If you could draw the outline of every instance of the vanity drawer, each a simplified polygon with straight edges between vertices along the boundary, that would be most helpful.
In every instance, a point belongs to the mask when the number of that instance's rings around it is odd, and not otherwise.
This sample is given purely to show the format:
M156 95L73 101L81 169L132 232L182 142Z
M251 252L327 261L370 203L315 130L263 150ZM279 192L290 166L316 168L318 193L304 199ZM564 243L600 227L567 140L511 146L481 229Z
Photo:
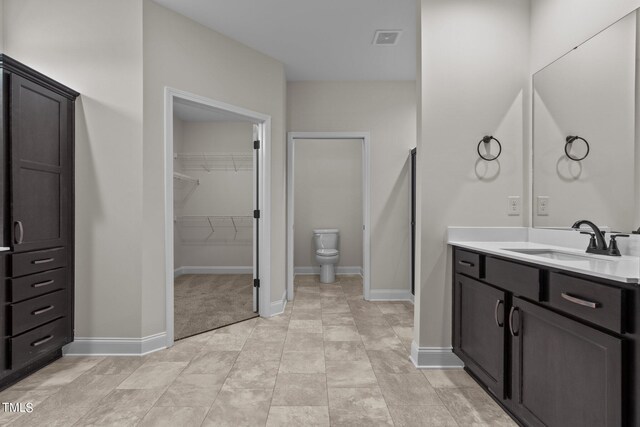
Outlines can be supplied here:
M11 325L11 335L16 335L60 317L65 314L67 306L66 298L67 293L63 290L31 299L10 305Z
M541 294L540 275L539 269L509 261L504 260L491 257L487 257L485 263L485 281L495 286L511 292L517 296L525 297L536 301L540 301Z
M460 249L455 249L455 269L457 273L461 273L476 278L483 278L484 274L484 269L482 263L484 257L479 254Z
M12 279L8 279L9 297L9 302L16 302L35 297L57 290L66 288L66 283L67 279L66 268L62 268L35 274L19 278Z
M619 333L625 333L623 301L623 289L608 286L590 281L552 272L550 276L549 287L549 304L553 307L582 319Z
M66 343L67 318L61 318L59 319L16 337L10 338L11 348L10 354L11 362L11 369L17 369L52 351L56 350Z
M66 266L67 260L67 253L65 248L61 247L46 250L22 253L11 255L11 273L12 277L17 277L40 272Z

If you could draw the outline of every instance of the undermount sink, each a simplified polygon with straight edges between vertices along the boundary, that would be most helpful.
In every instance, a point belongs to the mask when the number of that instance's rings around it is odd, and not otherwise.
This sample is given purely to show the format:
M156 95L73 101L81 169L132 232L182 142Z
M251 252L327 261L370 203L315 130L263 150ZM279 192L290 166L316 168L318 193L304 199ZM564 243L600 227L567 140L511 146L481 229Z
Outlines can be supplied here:
M559 251L552 249L505 249L505 250L518 253L551 259L561 261L591 261L595 260L604 261L609 261L602 258L595 258L589 255L581 255Z

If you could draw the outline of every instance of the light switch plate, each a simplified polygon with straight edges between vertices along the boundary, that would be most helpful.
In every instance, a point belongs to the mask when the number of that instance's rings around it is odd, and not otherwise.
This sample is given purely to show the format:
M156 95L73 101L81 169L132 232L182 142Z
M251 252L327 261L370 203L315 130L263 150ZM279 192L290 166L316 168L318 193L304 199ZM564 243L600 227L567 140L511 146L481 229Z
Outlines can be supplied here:
M537 215L540 216L548 216L549 214L549 197L547 196L537 196Z
M520 196L509 196L508 199L508 207L507 214L510 216L519 216L521 213L521 200Z

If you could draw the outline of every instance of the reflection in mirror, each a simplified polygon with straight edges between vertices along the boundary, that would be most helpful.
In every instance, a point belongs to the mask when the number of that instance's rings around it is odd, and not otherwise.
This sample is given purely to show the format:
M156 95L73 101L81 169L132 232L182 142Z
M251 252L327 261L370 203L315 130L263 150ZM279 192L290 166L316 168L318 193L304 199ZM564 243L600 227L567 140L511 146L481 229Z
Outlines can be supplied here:
M637 16L633 12L534 75L533 82L533 224L537 227L570 227L576 220L585 218L611 230L630 231L640 227L638 173L638 154L636 138L636 76Z

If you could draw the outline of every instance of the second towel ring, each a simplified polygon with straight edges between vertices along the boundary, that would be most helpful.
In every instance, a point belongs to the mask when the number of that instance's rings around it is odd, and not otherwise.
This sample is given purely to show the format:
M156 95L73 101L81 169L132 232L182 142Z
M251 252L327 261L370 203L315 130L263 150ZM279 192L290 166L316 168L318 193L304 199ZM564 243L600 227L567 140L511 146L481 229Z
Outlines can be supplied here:
M477 146L477 152L480 157L484 160L489 161L493 161L497 159L498 159L501 154L502 148L500 141L495 138L495 137L488 135L482 138L479 142ZM493 157L490 158L483 155L480 150L480 147L482 143L489 144L493 139L498 145L499 150L497 154Z
M580 161L585 159L588 155L590 151L590 146L588 142L583 138L579 136L571 136L571 135L566 137L566 141L564 149L566 156L571 160L576 161ZM586 146L586 153L581 157L576 157L572 156L569 152L570 146L575 140L580 140L584 142Z

